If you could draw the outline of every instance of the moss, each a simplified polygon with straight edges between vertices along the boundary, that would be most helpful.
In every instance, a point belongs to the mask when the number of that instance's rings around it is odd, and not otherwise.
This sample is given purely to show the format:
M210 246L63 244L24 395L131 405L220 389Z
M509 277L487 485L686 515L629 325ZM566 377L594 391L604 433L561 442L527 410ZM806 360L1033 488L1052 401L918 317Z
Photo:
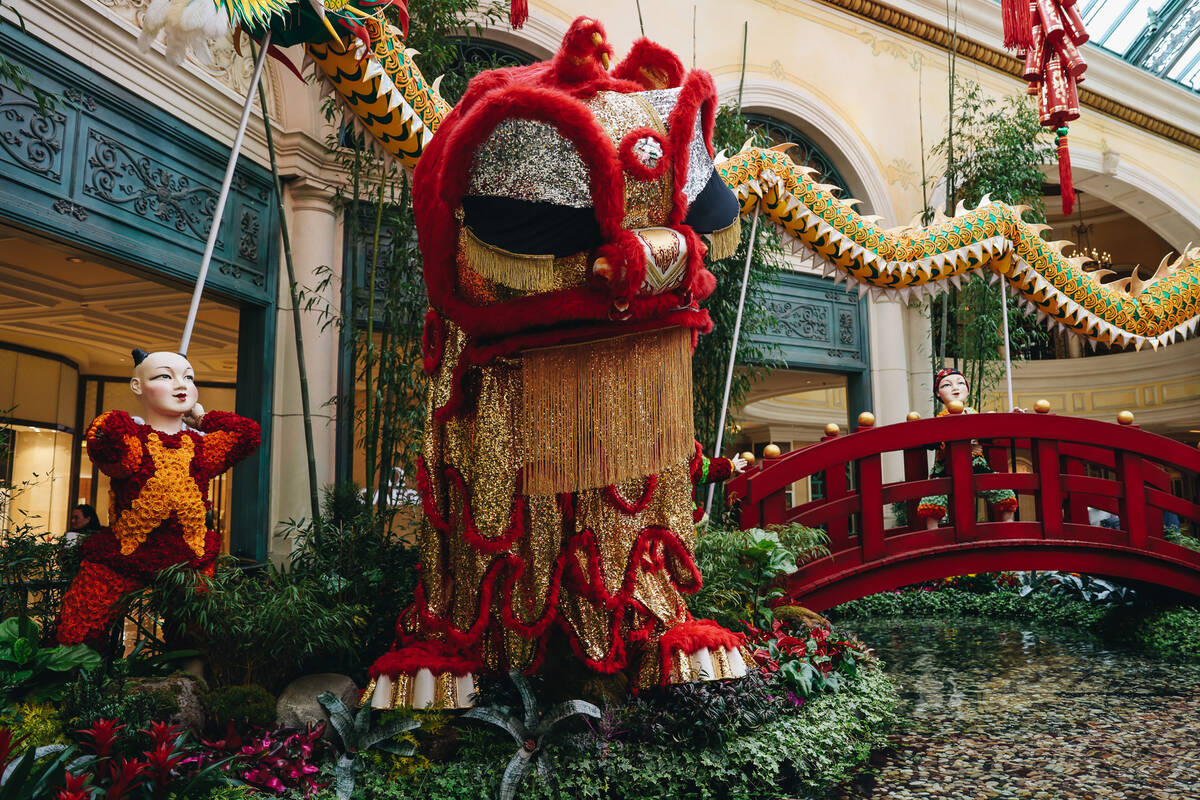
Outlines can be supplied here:
M262 686L250 684L246 685L225 687L211 690L204 696L204 705L207 715L219 724L229 721L267 727L273 725L276 712L276 698Z

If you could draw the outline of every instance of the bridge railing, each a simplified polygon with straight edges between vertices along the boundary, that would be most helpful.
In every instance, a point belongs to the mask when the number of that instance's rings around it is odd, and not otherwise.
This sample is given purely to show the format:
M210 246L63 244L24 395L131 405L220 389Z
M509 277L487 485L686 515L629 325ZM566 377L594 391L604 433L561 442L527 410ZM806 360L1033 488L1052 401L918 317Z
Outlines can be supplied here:
M919 419L881 427L860 426L852 433L825 437L821 442L754 465L726 486L733 503L739 503L742 528L794 522L826 529L833 562L865 564L897 554L982 540L1068 540L1108 547L1152 549L1190 561L1197 555L1164 539L1164 514L1174 514L1185 529L1200 530L1200 505L1196 494L1200 467L1200 450L1129 425L1041 413L988 413ZM978 492L990 489L1012 489L1033 513L1009 522L980 518ZM947 494L947 515L938 527L927 530L915 511L922 496ZM820 475L824 496L796 505L788 505L787 490L794 482ZM993 474L976 474L972 467L972 440L980 441ZM931 452L944 443L945 477L929 478ZM884 459L897 457L904 473L901 480L883 483ZM886 509L893 503L904 503L906 522L888 525ZM1114 515L1116 528L1093 524L1089 508ZM1013 471L1014 453L1030 471Z

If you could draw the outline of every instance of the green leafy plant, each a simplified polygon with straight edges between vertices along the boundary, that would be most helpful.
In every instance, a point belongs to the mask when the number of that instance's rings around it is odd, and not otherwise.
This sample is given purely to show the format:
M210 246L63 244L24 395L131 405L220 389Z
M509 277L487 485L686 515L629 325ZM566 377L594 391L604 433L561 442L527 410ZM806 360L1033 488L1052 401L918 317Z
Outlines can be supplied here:
M476 707L463 714L463 719L472 719L496 726L506 732L515 740L519 747L506 766L500 785L499 800L512 800L525 776L535 765L544 782L549 783L553 777L550 762L545 746L555 732L557 726L573 717L582 715L599 719L602 715L600 709L593 704L582 700L565 701L541 712L528 680L516 669L508 674L519 693L523 707L520 716L507 707Z
M697 535L696 560L705 579L701 590L687 599L694 616L713 619L725 626L737 629L769 628L774 618L773 606L784 592L772 583L782 576L795 571L799 565L828 554L827 538L823 531L798 525L785 525L766 529L726 530L715 528L702 529Z
M335 789L338 800L349 800L354 790L355 773L363 769L363 763L358 759L361 754L374 748L402 757L412 757L417 749L411 741L390 741L396 737L420 727L421 723L413 718L393 719L372 729L371 724L372 709L366 705L353 714L342 700L328 690L318 695L317 699L329 714L331 724L342 743L343 751L335 766Z
M361 646L357 634L363 624L363 608L331 602L331 588L318 576L302 570L289 570L270 564L255 572L246 572L227 560L222 562L210 578L180 564L161 571L152 585L139 595L146 617L166 620L169 639L185 642L203 653L215 687L254 684L275 692L306 671L307 666L347 657ZM155 642L163 650L176 649L171 642Z
M1131 606L1137 602L1137 593L1133 589L1110 581L1079 573L1048 571L1018 573L1019 583L1018 593L1023 597L1037 593L1102 605L1115 606Z
M211 690L204 696L203 703L208 716L222 728L226 722L232 721L235 725L269 727L274 723L276 711L276 698L262 686L254 685L224 687Z
M40 647L40 627L30 618L11 617L0 623L0 705L6 705L16 699L27 700L60 699L64 686L75 671L92 669L102 664L99 653L84 645Z
M25 748L23 739L14 737L10 729L0 726L0 800L38 800L51 797L52 792L65 784L68 765L76 753L75 748L64 745L53 745Z

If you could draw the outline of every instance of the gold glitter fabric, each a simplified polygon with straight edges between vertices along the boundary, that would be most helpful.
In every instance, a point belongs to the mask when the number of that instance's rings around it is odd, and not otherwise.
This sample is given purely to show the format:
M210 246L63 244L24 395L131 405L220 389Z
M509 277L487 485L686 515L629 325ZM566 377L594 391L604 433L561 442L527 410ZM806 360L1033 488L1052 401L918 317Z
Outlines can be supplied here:
M650 104L638 94L624 94L613 92L600 92L586 102L596 121L617 146L633 128L652 127L665 134L666 130L661 119ZM670 196L673 180L673 171L668 167L662 175L649 181L636 180L627 175L624 185L625 203L624 227L631 229L664 225L672 206Z
M689 474L690 456L676 457L661 467L605 485L568 492L534 493L523 487L531 431L526 428L525 358L498 359L470 370L467 383L478 390L467 411L441 423L432 412L449 397L452 379L467 340L460 329L448 323L443 358L431 381L423 457L422 493L427 513L420 533L422 606L401 617L406 637L441 639L477 653L491 669L529 668L538 662L547 638L555 630L563 631L586 664L602 672L630 668L641 686L655 685L661 678L657 639L670 628L689 619L682 593L700 588L692 560L694 542L692 485ZM633 365L651 374L661 374L661 365L642 361ZM621 434L644 444L650 431L628 430ZM690 425L690 404L679 411ZM606 390L620 397L619 386L606 386Z

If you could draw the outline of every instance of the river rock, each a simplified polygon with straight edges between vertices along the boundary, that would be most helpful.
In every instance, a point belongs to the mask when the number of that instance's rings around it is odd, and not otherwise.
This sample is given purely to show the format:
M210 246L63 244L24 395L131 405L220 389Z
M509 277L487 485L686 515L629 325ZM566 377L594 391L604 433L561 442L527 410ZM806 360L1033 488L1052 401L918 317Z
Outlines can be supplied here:
M356 708L361 693L359 687L347 676L335 673L319 673L300 677L288 685L279 696L276 706L276 725L304 728L328 721L328 715L316 698L323 692L329 691L339 698L352 710Z
M125 683L124 690L126 694L146 694L155 697L164 712L169 712L168 722L196 730L200 730L203 726L205 718L201 697L205 689L204 681L188 673L178 673L164 678L131 678Z

